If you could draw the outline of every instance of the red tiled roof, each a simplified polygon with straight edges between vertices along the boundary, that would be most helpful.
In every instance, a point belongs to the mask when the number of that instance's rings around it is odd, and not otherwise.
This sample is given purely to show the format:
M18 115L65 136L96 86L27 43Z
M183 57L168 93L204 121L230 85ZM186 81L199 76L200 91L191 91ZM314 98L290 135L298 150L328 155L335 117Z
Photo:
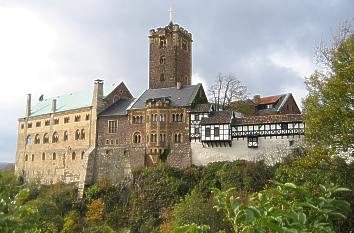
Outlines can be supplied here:
M282 97L282 95L277 95L273 96L261 97L259 102L256 104L270 104L275 103L278 99Z
M232 122L233 125L245 125L250 124L267 123L271 123L290 122L301 122L303 121L303 117L302 114L286 114L284 115L275 115L259 116L255 116L239 118L234 119Z

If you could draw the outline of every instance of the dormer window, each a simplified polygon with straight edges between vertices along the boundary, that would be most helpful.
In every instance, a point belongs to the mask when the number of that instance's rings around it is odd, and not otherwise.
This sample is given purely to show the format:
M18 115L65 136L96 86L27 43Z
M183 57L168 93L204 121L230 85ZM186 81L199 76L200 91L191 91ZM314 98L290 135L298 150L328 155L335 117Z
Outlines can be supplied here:
M268 109L272 109L273 107L273 105L271 104L267 104L266 107Z

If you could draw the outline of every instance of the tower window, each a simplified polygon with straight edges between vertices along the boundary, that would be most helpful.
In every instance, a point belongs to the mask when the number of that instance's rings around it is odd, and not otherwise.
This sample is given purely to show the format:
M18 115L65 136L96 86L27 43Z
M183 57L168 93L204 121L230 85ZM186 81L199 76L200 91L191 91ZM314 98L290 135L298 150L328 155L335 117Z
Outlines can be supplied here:
M64 119L64 123L69 123L70 119L70 117L65 117Z
M183 40L182 43L182 49L187 50L187 42Z
M160 58L160 62L161 66L163 64L165 64L166 57L165 56L161 56Z
M161 38L160 41L160 48L166 48L166 39L165 38Z
M45 120L45 126L49 126L50 124L50 120Z
M160 77L160 81L164 81L165 80L165 76L164 73L161 73Z

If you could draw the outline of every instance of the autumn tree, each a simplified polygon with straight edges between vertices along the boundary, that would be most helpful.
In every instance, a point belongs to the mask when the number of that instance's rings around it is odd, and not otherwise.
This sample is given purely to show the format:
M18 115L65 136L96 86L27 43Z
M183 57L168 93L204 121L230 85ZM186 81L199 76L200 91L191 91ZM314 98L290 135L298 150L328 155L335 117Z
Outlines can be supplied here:
M231 73L227 74L219 73L214 83L209 87L208 92L209 97L210 101L214 104L217 110L220 110L228 108L232 102L247 99L247 86L242 85L241 81L237 79L235 74Z
M309 93L304 102L304 115L306 126L306 139L309 146L325 149L331 149L336 152L341 151L352 151L354 139L353 133L354 117L354 88L353 84L354 80L354 39L353 28L350 26L343 26L338 36L334 38L333 45L329 47L323 46L319 47L317 59L321 68L315 71L306 81L306 85Z

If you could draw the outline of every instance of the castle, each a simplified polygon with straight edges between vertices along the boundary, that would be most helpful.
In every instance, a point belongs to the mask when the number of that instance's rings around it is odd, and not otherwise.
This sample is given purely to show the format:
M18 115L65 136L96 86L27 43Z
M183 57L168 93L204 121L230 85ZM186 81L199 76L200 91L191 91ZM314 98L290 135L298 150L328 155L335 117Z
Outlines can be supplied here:
M236 159L277 161L280 155L286 155L303 142L304 126L301 113L291 93L261 98L257 96L244 102L253 108L252 116L244 117L240 113L229 111L216 111L208 101L202 84L192 85L192 34L171 21L168 26L150 30L149 41L149 88L138 97L134 98L124 83L119 83L108 90L104 89L103 81L98 79L94 81L93 91L74 93L46 99L42 96L32 108L31 94L27 95L27 100L25 116L19 119L17 151L15 172L19 175L23 175L27 181L36 181L47 184L58 182L77 183L80 188L104 178L115 184L130 175L132 170L159 163L163 156L167 157L166 163L173 167L185 168L194 165L205 165L210 162Z

